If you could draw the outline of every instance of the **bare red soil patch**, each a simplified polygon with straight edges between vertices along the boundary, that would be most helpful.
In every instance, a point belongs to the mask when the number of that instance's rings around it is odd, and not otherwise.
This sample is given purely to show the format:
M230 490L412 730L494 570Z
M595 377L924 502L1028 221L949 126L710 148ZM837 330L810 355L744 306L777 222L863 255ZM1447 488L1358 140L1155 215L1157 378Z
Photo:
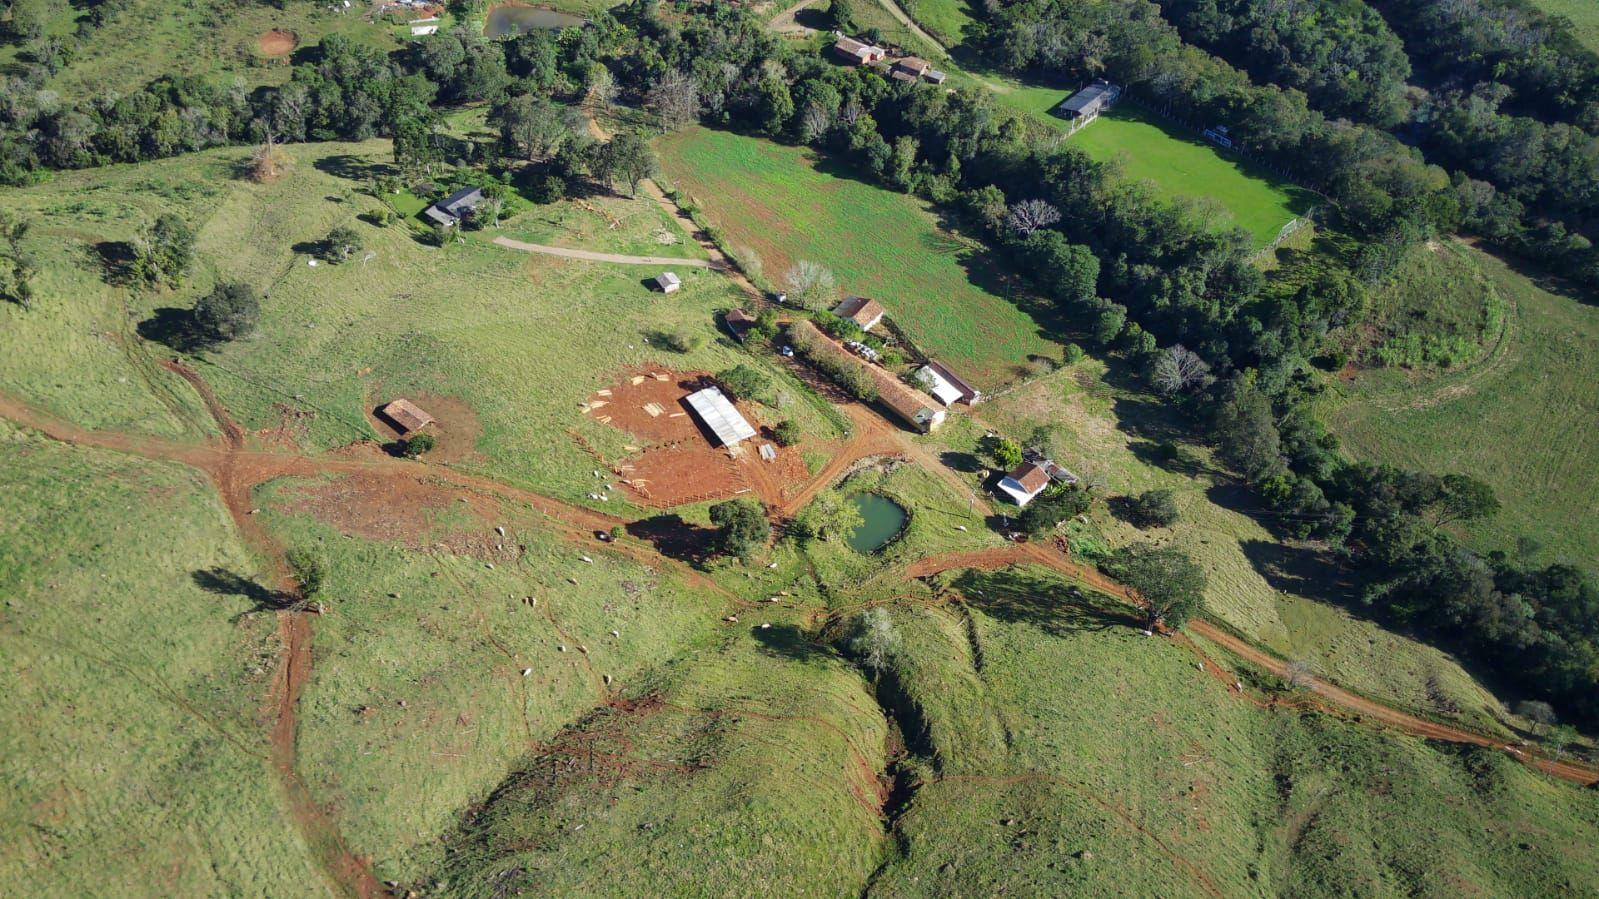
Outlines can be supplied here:
M404 395L436 420L424 430L436 440L435 448L427 454L427 460L442 463L454 463L474 460L478 457L477 443L482 431L481 423L470 404L456 397L423 391ZM376 432L386 441L395 441L404 436L394 424L376 412L378 407L396 397L384 395L380 397L369 396L365 415Z
M386 475L376 472L358 471L328 481L297 486L285 491L285 511L313 515L345 534L403 545L418 551L442 549L451 553L498 561L514 559L521 552L513 540L499 535L493 528L504 519L498 502L479 493L435 483L423 477Z
M294 32L283 30L276 29L266 32L258 37L258 50L261 55L268 57L278 57L285 56L292 52L298 45L298 37Z
M688 394L713 383L707 374L699 372L684 373L665 370L645 370L627 373L617 385L594 393L583 406L586 416L640 438L636 454L610 466L620 482L641 504L661 508L748 494L771 506L781 506L788 495L801 489L809 474L797 449L779 447L767 432L733 449L718 446L682 401ZM760 420L749 403L739 402L736 407L754 425ZM761 446L771 445L777 457L769 463L759 455Z

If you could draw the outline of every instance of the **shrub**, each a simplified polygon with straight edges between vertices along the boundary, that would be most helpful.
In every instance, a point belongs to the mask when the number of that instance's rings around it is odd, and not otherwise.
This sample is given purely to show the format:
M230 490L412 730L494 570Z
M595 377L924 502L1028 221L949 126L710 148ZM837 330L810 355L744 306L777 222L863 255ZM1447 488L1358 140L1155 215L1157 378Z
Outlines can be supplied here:
M436 445L436 440L430 433L417 433L401 442L402 454L409 458L417 458L434 449Z
M770 534L770 526L761 503L748 499L738 499L718 503L709 507L710 520L719 528L715 541L716 548L721 554L747 558L763 545Z
M1037 536L1049 533L1061 522L1088 511L1092 503L1092 496L1087 490L1075 486L1062 489L1052 487L1032 501L1017 519L1027 533Z
M239 282L227 282L219 285L197 302L193 312L194 323L202 336L215 341L226 342L248 335L256 328L260 313L259 297L251 285Z
M1146 491L1135 497L1128 498L1127 506L1130 520L1140 527L1169 527L1178 521L1179 515L1172 490L1166 489Z
M774 429L774 437L779 444L786 447L796 444L801 438L800 428L796 422L790 419L785 419L777 424Z
M1066 345L1063 355L1064 362L1069 365L1079 362L1085 358L1085 352L1079 344L1071 343Z
M704 342L703 336L698 334L682 330L676 330L659 333L658 338L662 344L672 351L686 354L698 349Z
M769 392L770 382L764 374L749 365L740 364L720 372L715 376L724 391L735 399L759 400Z

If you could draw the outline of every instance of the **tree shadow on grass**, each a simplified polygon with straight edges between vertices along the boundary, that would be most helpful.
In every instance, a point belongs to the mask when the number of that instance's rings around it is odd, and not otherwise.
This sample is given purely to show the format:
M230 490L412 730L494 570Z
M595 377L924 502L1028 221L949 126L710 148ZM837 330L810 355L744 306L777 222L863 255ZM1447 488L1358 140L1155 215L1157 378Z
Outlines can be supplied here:
M179 353L199 353L214 347L217 341L197 327L192 310L169 307L157 308L151 317L138 323L135 330L144 339L164 345Z
M219 566L191 571L191 578L196 585L207 592L220 596L240 596L254 604L250 612L277 611L289 608L299 600L294 594L268 588Z
M660 515L626 524L626 530L629 535L650 542L662 555L700 567L712 557L711 546L715 531L685 521L680 515L674 513Z
M336 154L315 160L313 167L324 173L348 180L364 182L380 176L396 176L400 173L398 168L390 164L374 162L367 158L346 154Z
M1080 632L1098 632L1120 627L1143 628L1143 618L1132 609L1121 609L1107 600L1101 603L1076 585L1066 584L1053 574L1025 568L1011 568L994 571L966 571L950 585L965 597L967 604L998 620L1031 623L1058 637Z
M757 625L752 628L752 634L760 645L762 653L799 662L816 661L832 657L832 653L816 645L797 626L790 624L776 624L764 629Z
M1314 547L1280 543L1268 540L1251 539L1239 541L1241 551L1269 586L1281 592L1306 597L1342 607L1363 617L1370 617L1369 613L1356 599L1360 587L1328 552Z
M92 245L92 261L99 266L107 283L116 286L130 286L134 279L133 267L135 260L135 251L133 245L126 241L102 241Z

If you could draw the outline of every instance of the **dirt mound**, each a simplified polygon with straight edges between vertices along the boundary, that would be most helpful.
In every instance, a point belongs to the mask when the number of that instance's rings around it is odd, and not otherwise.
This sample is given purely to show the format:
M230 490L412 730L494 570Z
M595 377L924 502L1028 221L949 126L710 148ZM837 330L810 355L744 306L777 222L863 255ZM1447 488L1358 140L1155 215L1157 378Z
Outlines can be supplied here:
M262 33L258 39L258 51L262 56L271 57L280 57L285 56L292 52L298 45L298 37L294 32L275 29Z
M285 492L285 511L312 515L344 533L369 539L397 543L417 551L444 550L453 554L498 561L510 561L521 553L513 538L501 537L493 528L505 520L498 502L471 491L437 484L421 477L385 475L372 472L357 472L329 481L295 487Z
M714 383L704 372L677 372L656 369L628 372L617 385L592 394L582 408L588 418L630 433L646 446L624 461L607 465L641 504L661 508L748 494L772 506L778 506L807 479L808 473L798 450L780 448L766 432L732 450L718 446L710 432L691 414L684 398L690 393ZM753 424L760 420L749 403L737 403L740 412ZM761 457L760 447L770 445L776 457L769 462Z
M477 442L482 430L481 423L470 404L457 398L429 392L417 392L404 395L436 420L424 430L436 439L435 448L426 455L429 461L443 463L469 461L477 458ZM369 395L365 411L368 421L385 442L397 440L402 436L392 423L376 413L377 408L396 397L383 394L380 385L374 395Z

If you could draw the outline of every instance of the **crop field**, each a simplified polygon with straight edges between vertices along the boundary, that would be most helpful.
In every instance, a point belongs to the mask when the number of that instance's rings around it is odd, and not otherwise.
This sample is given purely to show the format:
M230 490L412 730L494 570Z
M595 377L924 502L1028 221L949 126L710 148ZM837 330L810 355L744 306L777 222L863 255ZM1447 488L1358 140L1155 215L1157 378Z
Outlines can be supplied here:
M1167 123L1129 102L1123 102L1068 138L1068 146L1080 149L1098 162L1118 161L1126 178L1149 182L1159 195L1185 198L1215 207L1219 223L1240 226L1252 236L1257 246L1267 246L1286 224L1315 205L1315 195L1212 146L1200 137ZM1064 132L1068 123L1050 112L1071 92L1007 81L998 83L997 100Z
M1152 453L1158 442L1178 436L1160 405L1149 397L1113 386L1111 372L1099 361L1090 359L1037 379L978 408L984 423L1049 450L1053 458L1085 478L1104 482L1106 495L1128 495L1151 489L1173 489L1182 518L1171 528L1143 532L1113 516L1103 505L1096 506L1090 525L1078 528L1083 538L1110 547L1141 539L1168 541L1190 553L1208 573L1207 608L1209 615L1284 657L1304 659L1317 671L1344 686L1423 713L1440 714L1453 706L1473 726L1498 730L1505 715L1498 701L1444 652L1382 628L1344 608L1354 600L1349 587L1334 578L1334 569L1309 551L1289 549L1248 513L1257 503L1211 465L1206 449L1183 443L1181 458L1165 462ZM981 431L951 431L943 438L958 449L972 450Z
M1012 380L1031 354L1059 354L1049 335L1056 322L1037 318L1018 307L1013 288L979 246L942 229L934 213L916 199L857 181L812 159L805 150L724 132L695 128L658 141L664 167L675 186L699 205L732 247L749 247L761 258L767 279L776 285L794 262L810 259L835 273L840 291L876 298L887 307L890 316L930 353L939 356L986 390Z
M246 594L259 575L255 563L239 544L209 482L191 469L98 450L70 448L0 422L0 598L0 653L7 681L0 708L0 878L18 895L295 895L322 881L314 858L295 828L271 768L262 706L279 644L275 619Z
M1492 484L1504 508L1497 516L1465 526L1466 536L1477 548L1515 550L1515 536L1529 535L1543 547L1534 557L1546 560L1561 558L1589 566L1599 555L1599 539L1590 525L1599 500L1599 433L1592 425L1599 415L1599 354L1599 308L1580 299L1546 291L1493 256L1473 249L1452 246L1441 258L1455 282L1490 286L1507 307L1503 337L1474 362L1443 370L1362 369L1352 380L1333 380L1326 405L1330 423L1356 457L1428 470L1471 474ZM1469 317L1482 303L1482 288L1449 290L1442 274L1434 291L1462 305Z

